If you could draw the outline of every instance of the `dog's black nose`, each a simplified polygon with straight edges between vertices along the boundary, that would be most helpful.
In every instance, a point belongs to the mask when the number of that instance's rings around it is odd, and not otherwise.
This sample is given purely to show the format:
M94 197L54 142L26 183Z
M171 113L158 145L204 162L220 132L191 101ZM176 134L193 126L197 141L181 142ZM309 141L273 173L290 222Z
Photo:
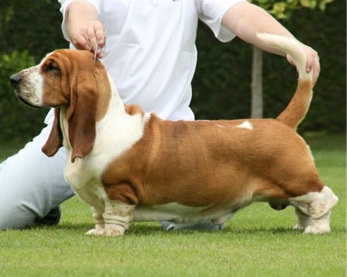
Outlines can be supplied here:
M18 75L20 74L14 74L10 76L10 81L13 87L17 87L20 83L22 80L22 78Z

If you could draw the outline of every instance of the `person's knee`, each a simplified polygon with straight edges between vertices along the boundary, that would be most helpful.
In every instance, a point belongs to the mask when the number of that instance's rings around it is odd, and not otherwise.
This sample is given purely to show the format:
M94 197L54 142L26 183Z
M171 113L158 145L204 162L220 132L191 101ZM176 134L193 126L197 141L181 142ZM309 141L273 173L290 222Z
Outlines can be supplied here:
M35 220L38 216L30 207L30 206L22 202L18 201L19 202L12 201L11 204L4 205L0 204L0 229L22 229L27 227L34 226Z

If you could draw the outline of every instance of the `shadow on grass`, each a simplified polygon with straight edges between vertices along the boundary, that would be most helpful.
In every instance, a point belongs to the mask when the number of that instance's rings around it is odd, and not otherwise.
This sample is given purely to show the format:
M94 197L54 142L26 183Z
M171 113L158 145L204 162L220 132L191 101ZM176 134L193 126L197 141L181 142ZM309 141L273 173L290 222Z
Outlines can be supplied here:
M171 235L191 235L202 234L245 235L301 235L304 233L302 231L284 227L268 228L260 226L261 227L243 228L237 227L233 229L233 226L229 226L222 230L199 230L195 229L177 230L172 230L166 231L162 229L159 225L151 224L146 224L136 223L131 226L129 230L126 234L129 236L135 235L136 236ZM62 231L66 231L83 234L84 234L95 226L93 224L81 223L74 224L72 223L64 223L57 226L43 227L44 228L54 229ZM340 233L345 233L346 230L343 228L334 228L332 231L333 234ZM35 227L36 229L41 227Z

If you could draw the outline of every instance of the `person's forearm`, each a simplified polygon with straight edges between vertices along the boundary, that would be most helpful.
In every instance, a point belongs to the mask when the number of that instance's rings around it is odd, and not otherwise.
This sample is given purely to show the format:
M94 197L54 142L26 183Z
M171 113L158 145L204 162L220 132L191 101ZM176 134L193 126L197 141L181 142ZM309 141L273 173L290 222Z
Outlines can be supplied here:
M257 33L267 33L284 36L295 37L274 18L263 9L247 2L242 2L230 8L226 13L223 18L222 24L228 29L243 40L265 51L285 56L291 64L295 64L295 62L291 56L274 49L268 47L258 38ZM304 50L306 54L306 68L307 72L313 71L313 83L315 84L318 78L320 71L320 66L318 53L310 47L304 44L302 44Z
M284 56L285 54L273 49L272 49L264 45L262 41L258 39L256 33L269 33L287 36L292 37L294 36L275 19L269 14L264 10L252 4L246 3L240 3L231 8L225 15L223 19L223 25L227 28L231 30L241 39L260 48L260 49L277 54ZM257 23L250 24L250 22L255 22Z

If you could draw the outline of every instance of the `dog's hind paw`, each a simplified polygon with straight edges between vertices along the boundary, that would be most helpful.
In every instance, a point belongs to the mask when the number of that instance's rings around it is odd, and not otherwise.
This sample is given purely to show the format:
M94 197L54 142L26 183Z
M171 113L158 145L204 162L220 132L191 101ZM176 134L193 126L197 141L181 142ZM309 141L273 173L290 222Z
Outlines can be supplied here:
M319 234L317 235L321 234L330 233L330 227L328 226L309 226L305 228L304 233L305 234Z
M300 224L296 224L295 227L294 225L292 229L295 230L304 230L305 228L304 227L299 225Z

